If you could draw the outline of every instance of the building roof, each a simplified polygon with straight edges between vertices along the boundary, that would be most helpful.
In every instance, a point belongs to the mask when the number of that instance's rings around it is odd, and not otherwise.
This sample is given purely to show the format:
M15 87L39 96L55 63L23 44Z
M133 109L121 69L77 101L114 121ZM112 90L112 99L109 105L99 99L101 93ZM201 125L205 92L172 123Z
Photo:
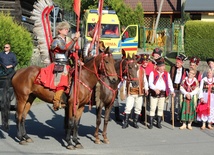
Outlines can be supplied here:
M214 10L214 0L186 0L185 6L184 9L185 12L213 12Z
M124 0L125 3L131 6L131 8L135 8L139 2L141 2L145 13L148 12L158 12L161 1L162 0ZM175 12L173 13L179 12L180 14L181 10L181 0L164 0L163 4L162 13L165 12Z

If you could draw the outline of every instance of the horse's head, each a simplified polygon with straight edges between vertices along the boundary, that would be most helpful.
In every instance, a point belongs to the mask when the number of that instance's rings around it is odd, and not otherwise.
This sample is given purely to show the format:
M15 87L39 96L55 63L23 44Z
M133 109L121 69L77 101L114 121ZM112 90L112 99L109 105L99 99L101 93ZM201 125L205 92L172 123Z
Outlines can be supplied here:
M106 77L111 81L109 82L115 83L118 79L116 71L114 66L115 62L108 46L103 52L104 53L99 54L95 59L95 61L98 66L98 74L102 75Z
M133 53L132 58L129 54L127 58L125 58L122 64L123 76L127 76L127 81L131 82L133 87L137 87L139 85L138 74L138 69L139 69L136 58L135 57Z

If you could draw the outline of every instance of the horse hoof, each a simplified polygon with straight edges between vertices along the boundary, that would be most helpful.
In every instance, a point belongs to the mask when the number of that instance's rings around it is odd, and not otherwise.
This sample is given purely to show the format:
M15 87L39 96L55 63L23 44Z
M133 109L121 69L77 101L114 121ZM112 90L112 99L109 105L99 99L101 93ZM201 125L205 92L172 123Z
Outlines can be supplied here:
M27 143L33 143L33 140L30 138L29 138L25 140Z
M79 149L83 149L83 146L81 144L77 144L76 143L75 148Z
M100 140L98 139L96 139L95 142L95 144L101 144Z
M108 139L104 139L103 142L105 144L109 144L110 143Z
M27 145L28 143L27 144L26 140L23 140L18 143L21 145Z
M70 150L75 150L75 147L72 145L68 145L66 148Z

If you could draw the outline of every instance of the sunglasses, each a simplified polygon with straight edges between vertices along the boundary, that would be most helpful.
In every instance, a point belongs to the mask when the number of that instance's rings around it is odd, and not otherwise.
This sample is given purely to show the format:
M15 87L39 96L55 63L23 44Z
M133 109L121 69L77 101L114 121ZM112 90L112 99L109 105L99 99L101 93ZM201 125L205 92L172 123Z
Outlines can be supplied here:
M6 48L10 48L8 47L3 47Z

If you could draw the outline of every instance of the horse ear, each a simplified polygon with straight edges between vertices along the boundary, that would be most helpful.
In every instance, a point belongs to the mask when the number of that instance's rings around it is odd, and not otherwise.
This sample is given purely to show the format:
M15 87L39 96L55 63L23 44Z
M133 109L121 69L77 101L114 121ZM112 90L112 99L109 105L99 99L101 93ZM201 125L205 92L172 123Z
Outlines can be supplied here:
M112 54L113 51L111 51L109 46L108 46L105 51L107 52L105 53Z
M132 59L136 58L135 57L135 55L136 54L132 53Z
M128 52L128 56L127 59L131 59L131 57L129 53Z

